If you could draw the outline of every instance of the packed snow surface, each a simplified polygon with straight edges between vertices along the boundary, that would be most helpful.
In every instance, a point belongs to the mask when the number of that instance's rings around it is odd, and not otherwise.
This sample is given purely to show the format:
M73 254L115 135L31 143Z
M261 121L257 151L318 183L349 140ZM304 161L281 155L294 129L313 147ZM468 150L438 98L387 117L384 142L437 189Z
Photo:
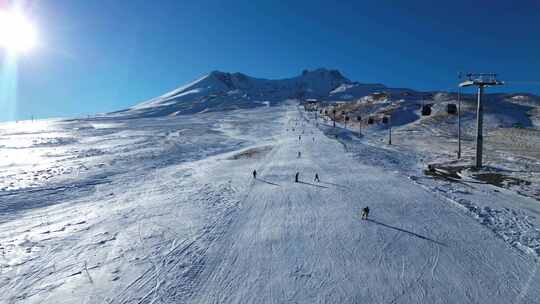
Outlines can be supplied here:
M339 125L334 129L290 102L278 106L157 118L101 118L78 120L58 120L1 124L0 133L0 303L502 303L540 303L540 275L538 260L538 201L509 190L497 190L486 184L442 184L421 174L423 154L416 154L405 147L388 147L383 141L387 131L373 129L370 136L361 137ZM161 99L201 92L188 87ZM369 220L360 220L361 208L370 206ZM293 181L296 171L300 177L298 184ZM257 169L257 179L253 179L252 170ZM313 181L317 172L322 181ZM156 108L147 104L138 108Z

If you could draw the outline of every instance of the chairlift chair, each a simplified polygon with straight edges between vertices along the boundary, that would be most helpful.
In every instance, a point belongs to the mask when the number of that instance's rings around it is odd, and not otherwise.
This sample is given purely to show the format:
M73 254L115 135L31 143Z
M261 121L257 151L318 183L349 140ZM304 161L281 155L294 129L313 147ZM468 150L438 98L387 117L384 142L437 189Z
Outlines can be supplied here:
M457 114L457 106L455 105L456 104L451 103L447 104L447 113L450 114Z
M431 106L432 105L423 105L421 110L422 116L430 116L432 111Z

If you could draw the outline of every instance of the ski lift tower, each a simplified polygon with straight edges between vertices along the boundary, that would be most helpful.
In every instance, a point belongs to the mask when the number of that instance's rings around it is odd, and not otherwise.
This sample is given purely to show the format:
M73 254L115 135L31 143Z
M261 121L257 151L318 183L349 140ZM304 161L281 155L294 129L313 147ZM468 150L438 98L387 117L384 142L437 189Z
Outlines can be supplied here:
M465 76L469 79L459 84L460 87L478 86L477 113L476 148L476 163L475 167L479 170L482 166L483 140L483 111L482 98L483 92L486 87L502 85L504 84L504 82L497 80L497 74L493 73L469 73Z

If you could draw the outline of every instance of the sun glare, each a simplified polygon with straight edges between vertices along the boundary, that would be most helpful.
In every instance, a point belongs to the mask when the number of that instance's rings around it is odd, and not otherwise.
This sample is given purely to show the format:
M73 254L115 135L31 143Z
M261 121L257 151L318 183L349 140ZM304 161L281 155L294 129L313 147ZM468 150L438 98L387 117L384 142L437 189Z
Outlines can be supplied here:
M37 35L34 27L26 17L15 11L0 11L0 48L4 48L10 51L21 52L26 52L33 48L37 42Z

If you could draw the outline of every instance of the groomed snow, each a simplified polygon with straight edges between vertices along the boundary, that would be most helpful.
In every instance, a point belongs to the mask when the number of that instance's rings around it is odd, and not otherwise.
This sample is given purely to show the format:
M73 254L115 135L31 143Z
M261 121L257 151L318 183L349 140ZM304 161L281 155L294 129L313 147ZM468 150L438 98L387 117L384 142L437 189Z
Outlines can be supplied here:
M540 303L540 272L537 258L517 248L462 208L434 189L436 184L416 178L410 178L419 162L415 155L391 148L373 139L358 139L349 131L318 125L294 104L281 106L153 119L100 119L50 122L36 130L20 130L14 125L3 129L0 140L0 154L9 153L19 139L32 139L20 151L35 154L35 160L4 161L0 178L0 303L15 303ZM524 206L527 198L506 191L503 196L480 188L470 196L503 204L509 198ZM361 221L359 212L367 204L371 210L369 221ZM255 181L250 175L254 168L260 173ZM295 172L300 172L300 183L293 182ZM315 173L320 175L321 183L312 181Z

